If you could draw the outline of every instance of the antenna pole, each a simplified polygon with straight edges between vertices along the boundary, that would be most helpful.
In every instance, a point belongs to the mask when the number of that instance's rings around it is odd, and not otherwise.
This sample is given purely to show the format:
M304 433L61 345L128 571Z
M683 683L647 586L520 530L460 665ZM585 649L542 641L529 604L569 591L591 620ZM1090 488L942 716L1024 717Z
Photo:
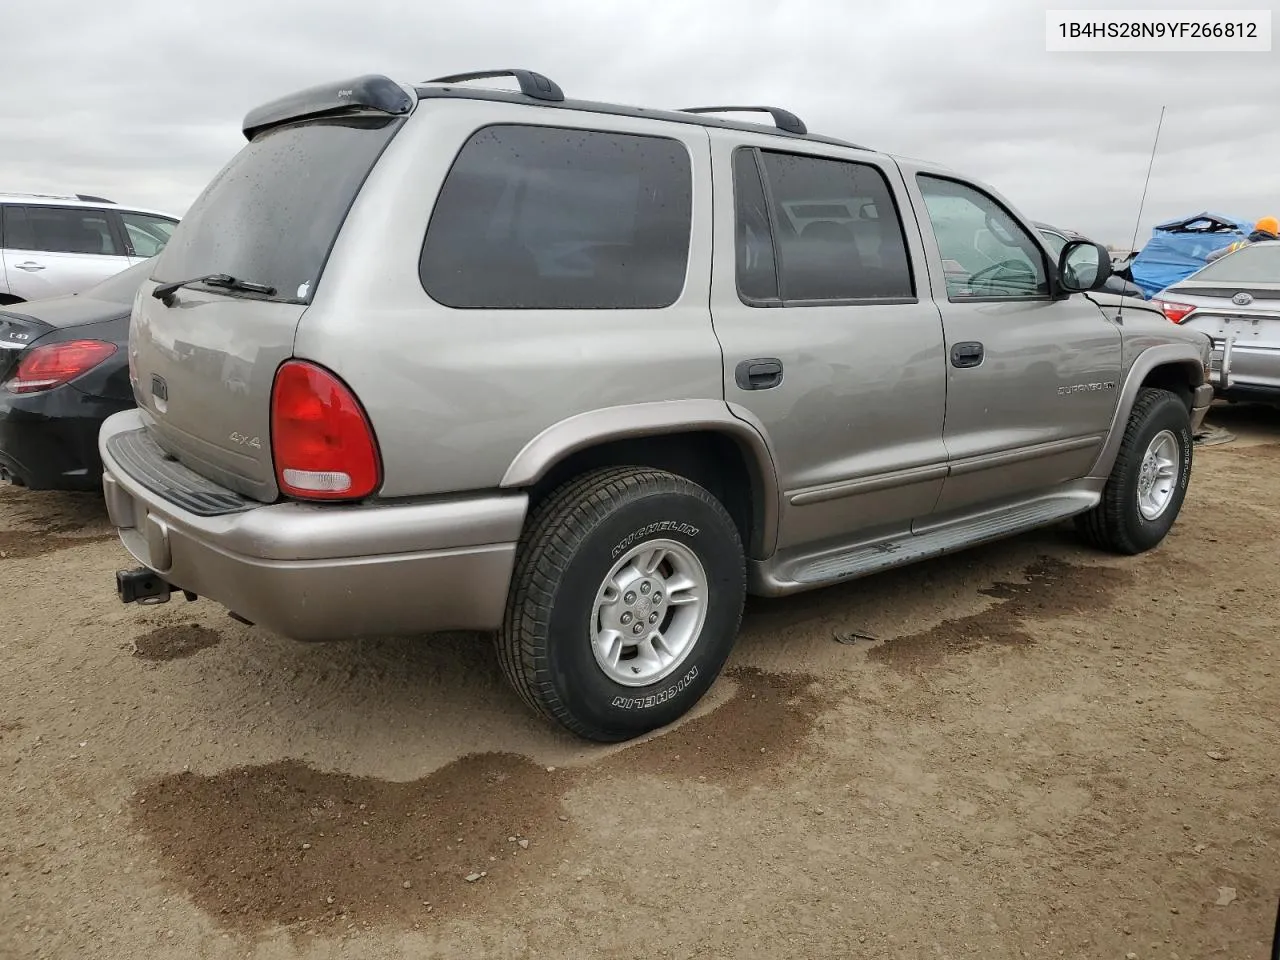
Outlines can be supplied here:
M1136 247L1136 241L1140 226L1142 214L1145 206L1145 200L1147 195L1164 116L1166 107L1162 106L1153 144L1149 165L1139 207L1130 249L1132 252Z
M1141 197L1130 247L1130 255L1136 248L1136 242L1150 181L1166 107L1162 106L1157 126L1147 173ZM1116 317L1118 323L1123 323L1123 312L1124 300L1122 295ZM1130 260L1130 271L1132 268L1132 260Z

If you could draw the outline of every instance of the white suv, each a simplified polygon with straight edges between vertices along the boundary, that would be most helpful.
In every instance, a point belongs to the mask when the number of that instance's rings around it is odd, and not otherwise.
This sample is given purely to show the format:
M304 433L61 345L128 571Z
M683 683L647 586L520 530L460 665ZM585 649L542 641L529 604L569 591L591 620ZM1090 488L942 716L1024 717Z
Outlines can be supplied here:
M123 208L104 198L82 195L68 197L39 195L0 194L0 305L40 299L79 292L130 266L156 255L167 243L179 218L151 210Z

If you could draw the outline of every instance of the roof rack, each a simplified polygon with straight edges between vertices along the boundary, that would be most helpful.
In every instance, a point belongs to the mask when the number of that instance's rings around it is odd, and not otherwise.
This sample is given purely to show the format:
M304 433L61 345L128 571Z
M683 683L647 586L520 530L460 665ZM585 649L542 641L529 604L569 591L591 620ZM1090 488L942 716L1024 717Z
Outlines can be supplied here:
M701 114L732 112L758 112L770 114L776 127L780 130L802 136L807 135L808 131L807 127L799 117L788 111L780 108L767 106L709 106L682 108L679 112Z
M872 148L836 138L811 133L799 116L780 108L764 106L724 106L692 107L681 110L644 108L612 103L566 99L560 87L546 77L533 71L512 69L462 73L420 82L412 87L419 99L434 98L474 99L511 103L528 103L528 99L538 100L546 107L638 118L650 118L669 122L684 123L749 132L771 132L780 137L801 137L811 142L864 151ZM474 87L462 85L465 80L512 76L520 84L520 90L483 86ZM770 114L775 127L755 122L703 115L723 112L761 112ZM391 82L379 77L380 82Z
M554 102L564 102L565 97L560 87L548 78L538 73L523 69L508 69L461 73L433 79L424 82L428 83L451 84L472 80L503 77L512 77L518 82L521 93L532 98Z

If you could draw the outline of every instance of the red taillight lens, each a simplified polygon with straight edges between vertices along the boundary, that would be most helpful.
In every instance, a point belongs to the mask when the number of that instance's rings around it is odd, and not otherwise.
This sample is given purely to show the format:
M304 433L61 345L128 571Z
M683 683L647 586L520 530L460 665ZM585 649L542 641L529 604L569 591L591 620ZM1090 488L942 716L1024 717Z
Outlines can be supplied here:
M1193 305L1163 301L1156 301L1167 319L1174 323L1180 323L1197 308Z
M303 499L346 500L363 498L374 492L380 483L380 463L372 428L357 398L334 374L306 361L289 360L278 369L273 387L271 410L271 444L277 480L282 493Z
M58 387L78 377L115 354L117 347L112 343L96 340L76 340L36 347L24 353L20 358L16 372L5 384L5 389L12 393L33 393Z

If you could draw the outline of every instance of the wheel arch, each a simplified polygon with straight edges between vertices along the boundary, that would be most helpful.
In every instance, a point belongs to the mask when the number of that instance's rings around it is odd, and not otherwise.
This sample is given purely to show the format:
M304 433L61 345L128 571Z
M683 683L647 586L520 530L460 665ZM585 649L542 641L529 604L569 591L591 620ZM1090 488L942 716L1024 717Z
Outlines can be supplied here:
M570 477L598 467L620 465L646 466L668 470L705 486L721 500L739 528L747 554L754 559L767 559L776 547L780 500L774 455L763 426L748 411L722 401L697 399L636 404L598 409L570 417L549 426L530 441L513 459L500 484L503 488L529 489L531 504Z
M1107 438L1090 474L1091 478L1104 480L1109 476L1119 451L1129 417L1140 390L1149 387L1167 390L1180 397L1190 412L1195 388L1206 382L1206 373L1202 359L1194 344L1164 344L1147 348L1134 361L1121 385L1119 398Z

